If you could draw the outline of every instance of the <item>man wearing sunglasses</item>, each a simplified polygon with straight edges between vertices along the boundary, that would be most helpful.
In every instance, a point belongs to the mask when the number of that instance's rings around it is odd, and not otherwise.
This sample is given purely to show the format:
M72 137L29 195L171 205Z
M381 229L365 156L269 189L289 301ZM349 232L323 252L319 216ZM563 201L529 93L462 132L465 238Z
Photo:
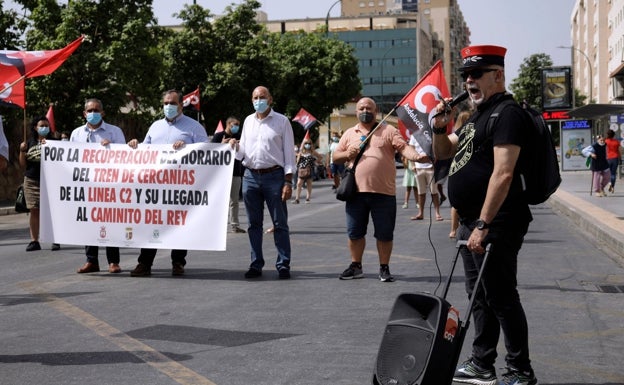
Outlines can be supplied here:
M498 104L513 97L505 91L504 61L505 47L484 45L462 48L463 64L461 74L476 110L462 127L446 136L446 128L452 111L447 107L448 99L437 106L438 115L433 119L433 150L437 159L453 158L449 176L448 194L452 207L456 208L460 218L460 227L457 232L457 240L467 240L467 248L461 249L466 279L466 290L470 296L474 292L477 275L483 261L484 245L491 244L491 254L483 276L481 288L476 293L473 317L475 328L471 357L459 366L453 378L454 382L478 385L497 385L497 379L494 367L497 354L496 349L502 328L507 353L505 357L507 368L500 381L500 385L536 385L537 381L530 363L528 343L528 326L517 288L517 257L532 218L530 210L522 194L522 184L518 173L514 171L522 148L530 144L525 134L532 123L518 104L514 103L503 109L491 129L487 127L490 116Z

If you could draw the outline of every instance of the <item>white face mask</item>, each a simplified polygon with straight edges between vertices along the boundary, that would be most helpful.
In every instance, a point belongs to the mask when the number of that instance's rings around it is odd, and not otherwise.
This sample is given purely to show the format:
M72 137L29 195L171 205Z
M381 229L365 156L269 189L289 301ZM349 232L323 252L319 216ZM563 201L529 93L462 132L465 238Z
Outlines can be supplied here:
M167 119L171 120L175 118L178 114L178 107L177 105L169 104L165 104L163 108L164 114Z

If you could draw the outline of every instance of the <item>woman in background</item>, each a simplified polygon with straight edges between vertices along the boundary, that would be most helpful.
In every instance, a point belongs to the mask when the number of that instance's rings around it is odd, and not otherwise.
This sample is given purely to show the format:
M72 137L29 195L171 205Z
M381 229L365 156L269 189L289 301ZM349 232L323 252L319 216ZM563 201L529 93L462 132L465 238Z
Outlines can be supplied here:
M26 251L31 251L42 250L39 241L40 215L40 189L41 145L45 144L47 139L50 134L50 123L46 117L38 117L32 121L28 140L20 144L19 162L21 167L25 168L23 185L27 208L30 209L30 217L29 222L31 241L27 246ZM53 243L51 250L55 251L60 249L60 244Z

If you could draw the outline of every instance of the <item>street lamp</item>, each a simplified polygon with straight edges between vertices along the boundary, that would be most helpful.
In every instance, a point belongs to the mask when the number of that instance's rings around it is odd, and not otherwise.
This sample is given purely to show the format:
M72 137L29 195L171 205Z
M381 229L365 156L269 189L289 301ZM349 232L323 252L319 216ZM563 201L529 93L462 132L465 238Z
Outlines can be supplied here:
M326 36L330 35L329 34L329 19L330 13L333 7L342 1L340 0L338 0L332 4L328 10L325 20L326 32Z
M592 65L591 61L585 52L573 46L559 46L556 48L570 49L572 54L572 65L574 69L574 56L573 51L576 51L580 53L584 56L587 61L589 72L589 100L587 104L591 104L593 97L593 74Z
M381 76L381 90L380 88L381 94L381 99L380 103L381 107L380 109L383 116L384 110L383 111L384 103L384 82L385 84L384 77L384 65L386 56L390 51L390 50L396 46L392 45L385 51L382 57L381 62L380 70Z
M326 38L330 37L329 36L329 19L330 13L333 7L342 1L340 0L336 0L330 7L327 12L326 19L325 17L326 34ZM328 150L331 143L331 117L333 110L333 106L330 110L330 113L328 119L328 130L327 134L328 142Z

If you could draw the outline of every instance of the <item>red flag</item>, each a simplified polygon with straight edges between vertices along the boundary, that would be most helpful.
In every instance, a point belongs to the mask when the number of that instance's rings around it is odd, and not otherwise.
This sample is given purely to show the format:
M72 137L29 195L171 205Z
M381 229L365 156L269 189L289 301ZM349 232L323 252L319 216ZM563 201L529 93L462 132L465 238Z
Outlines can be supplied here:
M302 148L303 150L304 142L309 141L311 141L310 134L310 130L306 130L306 132L299 149L301 152Z
M441 99L450 95L443 71L442 62L438 61L433 66L405 96L397 105L396 112L400 120L405 126L407 136L413 135L425 152L430 156L432 155L431 148L431 128L429 124L429 114L437 105ZM450 122L446 130L452 130L452 125Z
M216 129L215 132L216 133L224 131L224 127L221 121L222 120L220 120Z
M196 90L188 94L183 97L183 107L188 107L189 105L193 107L195 110L200 111L200 91L199 86Z
M4 89L0 95L0 101L7 104L22 107L20 108L25 108L25 85L23 81L18 82L15 84L11 85L11 83L6 81L7 80L3 77L4 73L0 73L0 89Z
M313 127L317 120L313 115L308 112L303 108L301 108L294 118L292 120L297 122L301 124L305 130L309 130L309 128Z
M64 48L59 50L45 51L44 50L46 58L32 69L26 73L25 77L29 78L51 74L53 72L78 48L84 39L83 35Z
M55 122L53 108L52 104L50 104L49 108L46 114L46 118L47 118L50 124L50 128L51 132L56 132Z
M34 77L50 74L58 68L75 50L85 38L82 36L62 49L57 50L35 51L18 51L0 50L0 99L5 102L17 105L24 108L25 104L25 100L24 79Z

